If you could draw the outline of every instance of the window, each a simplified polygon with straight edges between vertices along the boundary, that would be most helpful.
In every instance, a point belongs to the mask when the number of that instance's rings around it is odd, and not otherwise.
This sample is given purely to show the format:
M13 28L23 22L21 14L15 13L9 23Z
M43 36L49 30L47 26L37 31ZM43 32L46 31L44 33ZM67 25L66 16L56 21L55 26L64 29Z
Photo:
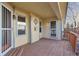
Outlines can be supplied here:
M25 34L26 26L25 17L18 16L17 28L18 30L18 35L22 35Z
M2 7L2 52L6 51L7 49L11 47L11 13L8 9L3 6Z
M39 32L43 32L42 31L41 21L39 24Z
M51 21L51 28L56 28L56 21Z

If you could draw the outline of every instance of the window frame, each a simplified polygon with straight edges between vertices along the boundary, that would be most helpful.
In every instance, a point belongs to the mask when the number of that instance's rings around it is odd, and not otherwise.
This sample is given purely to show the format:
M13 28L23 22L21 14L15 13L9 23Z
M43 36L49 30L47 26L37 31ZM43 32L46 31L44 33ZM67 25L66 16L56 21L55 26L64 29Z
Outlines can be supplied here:
M26 34L26 17L21 15L17 15L17 36L27 35ZM18 17L21 17L25 18L25 22L22 23L25 23L24 28L25 26L25 33L23 34L18 34L18 22L21 22L19 21L18 21Z

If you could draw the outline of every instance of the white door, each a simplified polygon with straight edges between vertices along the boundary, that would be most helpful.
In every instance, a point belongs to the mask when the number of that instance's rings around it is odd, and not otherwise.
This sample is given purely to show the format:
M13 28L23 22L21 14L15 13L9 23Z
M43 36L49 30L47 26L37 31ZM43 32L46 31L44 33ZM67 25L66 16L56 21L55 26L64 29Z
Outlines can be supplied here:
M13 39L12 34L12 22L11 15L11 11L6 8L7 7L2 6L1 10L2 8L2 15L1 13L2 17L1 23L2 21L1 26L1 30L0 28L2 36L1 37L1 55L3 55L7 53L12 47L12 37Z
M50 24L50 34L51 38L56 38L56 21L51 21Z
M31 43L33 43L39 40L39 19L37 17L31 16Z

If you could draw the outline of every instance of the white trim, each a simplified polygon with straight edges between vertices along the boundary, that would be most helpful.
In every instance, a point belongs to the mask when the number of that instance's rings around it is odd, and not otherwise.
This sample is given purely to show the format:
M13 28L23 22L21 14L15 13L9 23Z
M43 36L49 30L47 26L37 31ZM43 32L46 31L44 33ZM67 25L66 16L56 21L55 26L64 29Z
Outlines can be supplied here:
M10 28L1 28L0 30L13 30Z
M19 22L18 20L17 24L20 25L26 25L26 22Z
M13 44L14 46L13 42L13 11L9 8L8 8L10 12L11 10L11 35L12 39L11 37L12 42L11 40L12 47L13 49Z
M8 8L6 4L2 3L0 4L5 7L7 9L12 13L13 12L11 8L10 10L9 6Z

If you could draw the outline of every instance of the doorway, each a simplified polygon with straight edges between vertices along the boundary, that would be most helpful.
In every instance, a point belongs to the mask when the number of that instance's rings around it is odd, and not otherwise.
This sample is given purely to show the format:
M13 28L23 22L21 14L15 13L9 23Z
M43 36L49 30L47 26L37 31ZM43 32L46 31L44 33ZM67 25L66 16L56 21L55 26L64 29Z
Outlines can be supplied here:
M54 37L52 38L56 37L56 21L51 21L50 24L50 34L51 38Z
M2 5L1 4L1 8L2 12L1 10L2 14L1 12L2 18L1 23L2 21L1 26L1 30L0 28L1 34L1 55L5 55L12 47L12 38L13 40L12 31L12 25L11 12L8 8Z

